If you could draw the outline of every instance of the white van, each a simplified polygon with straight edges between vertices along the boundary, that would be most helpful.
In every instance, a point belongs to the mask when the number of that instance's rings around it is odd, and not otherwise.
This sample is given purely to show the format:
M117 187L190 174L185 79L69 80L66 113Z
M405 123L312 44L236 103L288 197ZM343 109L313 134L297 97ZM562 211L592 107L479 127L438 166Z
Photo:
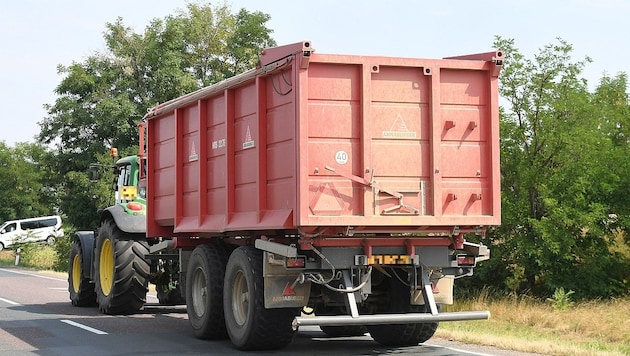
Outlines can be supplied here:
M41 217L7 221L0 226L0 251L16 243L45 241L49 244L53 244L56 238L63 236L62 222L60 216L47 216Z

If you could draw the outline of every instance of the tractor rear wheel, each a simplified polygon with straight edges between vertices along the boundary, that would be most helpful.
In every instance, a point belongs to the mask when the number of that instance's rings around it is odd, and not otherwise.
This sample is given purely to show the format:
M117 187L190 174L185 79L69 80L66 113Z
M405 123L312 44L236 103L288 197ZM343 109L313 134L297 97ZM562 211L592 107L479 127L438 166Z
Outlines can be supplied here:
M258 250L251 246L241 246L232 252L227 265L224 286L224 311L227 330L233 345L240 350L263 350L278 349L286 346L291 342L295 332L292 327L292 321L300 313L300 308L284 308L266 309L264 301L264 284L262 266L262 251Z
M104 314L130 314L136 312L144 306L148 289L148 281L150 268L145 256L149 254L149 247L143 235L126 233L120 230L112 220L105 220L99 230L96 245L94 271L95 286L99 308Z
M94 285L89 278L84 277L83 272L83 256L81 244L76 240L72 245L69 257L68 282L69 288L68 288L72 305L81 307L84 306L92 306L96 304L96 294Z

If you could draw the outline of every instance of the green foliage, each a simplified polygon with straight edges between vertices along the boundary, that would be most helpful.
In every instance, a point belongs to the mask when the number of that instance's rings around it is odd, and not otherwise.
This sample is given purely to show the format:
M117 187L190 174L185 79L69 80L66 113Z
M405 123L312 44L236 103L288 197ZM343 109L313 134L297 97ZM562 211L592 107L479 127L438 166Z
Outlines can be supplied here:
M24 242L30 240L31 240L30 232L16 239L13 246L12 246L17 256L19 253L19 261L18 265L45 269L49 269L53 266L54 262L57 258L55 251L52 246L44 244L40 242Z
M563 311L569 309L574 306L575 303L572 301L571 297L575 292L572 290L566 291L561 287L555 290L552 297L546 299L552 306L554 310L559 311Z
M74 238L73 237L77 229L72 228L64 229L64 236L56 240L54 245L55 257L54 263L52 264L52 268L56 271L64 272L68 271L69 265L69 257L73 242Z
M591 60L573 61L571 57L572 47L562 40L544 47L531 61L519 53L512 40L497 38L495 46L504 50L507 56L501 77L500 92L509 104L501 110L502 226L489 230L488 243L492 246L493 258L480 268L480 274L489 278L485 283L506 288L514 292L530 291L540 295L548 295L559 288L568 287L581 297L609 296L627 293L630 260L621 258L610 250L609 234L613 225L625 232L627 226L620 223L628 217L627 198L627 181L628 156L617 149L619 138L627 135L618 128L626 128L628 99L623 89L626 85L623 75L615 80L604 79L594 95L588 92L585 80L580 78L582 68ZM612 215L620 217L611 221Z
M48 270L52 268L54 264L58 257L53 247L52 246L37 244L29 244L27 249L22 253L21 261L26 265L32 267L44 270Z
M54 214L56 187L47 185L46 152L42 146L35 144L18 143L14 148L7 146L4 142L0 142L0 179L5 189L0 189L0 221Z
M67 222L71 225L81 230L90 230L99 225L99 218L97 210L112 205L112 194L109 182L102 179L97 182L92 182L88 179L87 172L70 172L66 174L66 179L64 187L66 193L61 200L61 206L63 210L68 212Z

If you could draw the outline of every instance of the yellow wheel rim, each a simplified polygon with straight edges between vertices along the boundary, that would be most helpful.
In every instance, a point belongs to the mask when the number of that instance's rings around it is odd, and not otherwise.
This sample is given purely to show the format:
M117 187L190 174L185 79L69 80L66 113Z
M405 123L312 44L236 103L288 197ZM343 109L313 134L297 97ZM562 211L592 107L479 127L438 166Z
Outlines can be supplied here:
M75 293L79 293L81 280L81 273L82 275L81 266L81 260L79 255L75 255L73 259L72 266L72 275L73 289Z
M112 242L107 238L103 243L100 254L99 273L101 289L104 295L108 296L112 290L113 282L114 256Z

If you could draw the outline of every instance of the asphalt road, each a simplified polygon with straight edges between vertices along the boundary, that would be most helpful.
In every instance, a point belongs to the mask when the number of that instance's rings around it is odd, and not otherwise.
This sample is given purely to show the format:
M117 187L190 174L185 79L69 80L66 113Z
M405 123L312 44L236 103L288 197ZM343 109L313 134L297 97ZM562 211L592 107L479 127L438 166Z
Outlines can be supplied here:
M382 354L435 356L442 355L502 355L511 353L481 353L434 345L432 341L415 347L389 348L376 343L367 335L359 337L331 338L320 331L318 327L302 327L290 345L282 350L266 352L242 352L234 349L229 341L207 341L194 338L191 331L184 306L170 307L160 306L154 296L148 295L147 304L141 312L128 316L110 316L101 314L96 307L80 308L71 305L68 295L68 283L63 275L53 275L10 268L0 268L0 356L33 355L177 355L185 354L228 355L254 355L263 354L286 355L319 355L324 354L347 355L369 355Z

